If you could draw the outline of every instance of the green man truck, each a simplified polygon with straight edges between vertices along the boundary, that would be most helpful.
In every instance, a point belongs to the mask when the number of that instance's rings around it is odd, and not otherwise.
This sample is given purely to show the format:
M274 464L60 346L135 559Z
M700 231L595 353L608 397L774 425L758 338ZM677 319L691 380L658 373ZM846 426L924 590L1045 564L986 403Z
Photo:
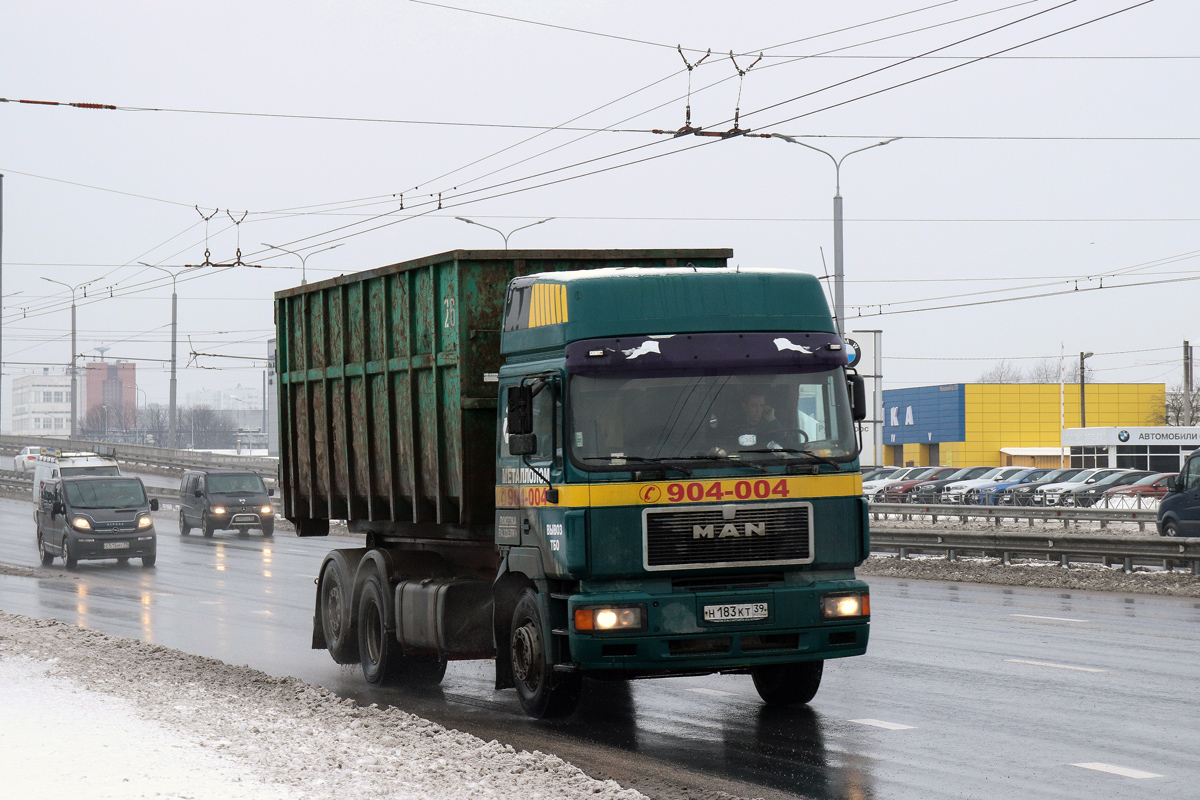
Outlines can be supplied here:
M514 688L525 713L541 718L569 715L578 703L583 678L614 679L747 672L767 704L807 703L817 693L825 660L864 654L869 630L869 588L853 572L869 553L867 509L861 495L857 422L866 415L862 378L854 374L817 279L795 271L730 267L731 249L677 250L455 251L281 291L276 296L282 511L302 536L327 535L331 518L365 537L364 546L330 551L318 572L312 644L343 664L358 663L370 684L439 682L450 659L495 659L497 689Z

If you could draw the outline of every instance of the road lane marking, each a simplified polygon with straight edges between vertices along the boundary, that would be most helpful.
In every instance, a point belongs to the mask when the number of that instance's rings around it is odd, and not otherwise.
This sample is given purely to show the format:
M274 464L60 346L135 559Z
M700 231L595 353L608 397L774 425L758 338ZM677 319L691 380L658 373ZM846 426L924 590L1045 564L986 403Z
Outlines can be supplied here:
M1011 616L1017 617L1046 620L1070 622L1088 622L1088 620L1047 616L1024 614L1011 614Z
M1006 659L1005 661L1012 663L1040 666L1093 673L1100 673L1107 672L1107 670L1101 669L1059 664L1054 663L1019 659Z
M737 696L735 693L719 690L697 687L689 687L688 690L689 691L701 694L722 697L733 697Z
M1112 765L1096 762L1088 762L1086 763L1073 763L1071 766L1108 773L1135 779L1146 779L1163 777L1162 775L1130 768Z
M911 726L874 719L854 719L849 721L860 724L881 728L888 730L898 730L915 729L915 726Z

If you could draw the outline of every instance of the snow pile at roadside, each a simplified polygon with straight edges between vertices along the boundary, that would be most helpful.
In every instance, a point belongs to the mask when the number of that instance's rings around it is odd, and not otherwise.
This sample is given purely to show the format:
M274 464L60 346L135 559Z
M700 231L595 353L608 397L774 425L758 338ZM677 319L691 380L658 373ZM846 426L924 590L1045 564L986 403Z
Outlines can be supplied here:
M7 687L1 695L0 748L7 795L14 775L27 783L15 796L96 798L145 796L345 799L356 797L444 800L471 798L634 800L645 797L612 781L598 781L553 755L526 752L449 729L394 708L361 707L316 686L134 640L0 611L0 679ZM73 771L62 771L80 751L93 752L98 746L106 751ZM85 778L67 788L60 780L77 773ZM57 771L54 784L45 770Z

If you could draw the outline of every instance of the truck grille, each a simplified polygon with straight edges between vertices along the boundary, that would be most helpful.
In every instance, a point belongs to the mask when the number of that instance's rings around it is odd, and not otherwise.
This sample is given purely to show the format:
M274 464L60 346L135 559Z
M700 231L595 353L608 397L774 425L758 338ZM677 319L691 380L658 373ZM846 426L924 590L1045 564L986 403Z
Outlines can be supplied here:
M644 566L648 571L674 568L688 568L808 563L812 561L812 531L811 506L808 502L782 504L728 505L697 506L684 509L654 508L644 510Z

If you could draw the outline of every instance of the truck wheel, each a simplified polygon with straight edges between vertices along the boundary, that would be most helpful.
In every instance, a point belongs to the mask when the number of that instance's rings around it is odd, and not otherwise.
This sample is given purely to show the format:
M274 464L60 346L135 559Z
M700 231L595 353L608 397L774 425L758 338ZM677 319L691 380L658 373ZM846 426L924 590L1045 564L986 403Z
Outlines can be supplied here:
M578 672L562 673L553 671L544 637L541 613L536 593L531 589L526 589L516 603L511 626L510 655L513 677L521 706L529 716L540 719L566 717L574 712L580 699L583 678Z
M440 683L445 673L446 663L435 656L405 656L400 643L387 625L388 599L377 576L371 575L363 582L359 606L358 625L359 653L364 676L369 683L379 686L403 684L408 685L428 685Z
M68 537L64 536L62 542L61 556L67 570L74 570L77 566L78 560L69 550Z
M39 554L42 566L47 566L51 565L54 559L54 555L49 552L46 548L44 538L39 529L37 538Z
M336 663L351 664L359 662L359 644L352 605L353 591L353 577L343 558L333 558L326 563L320 582L319 599L322 631L327 649Z
M805 704L812 700L819 688L823 672L823 661L816 660L789 664L765 665L752 668L751 673L755 687L763 701L770 705L790 705Z
M179 514L179 534L184 536L189 535L191 528L187 523L182 507Z
M207 512L203 512L201 519L201 526L204 537L212 538L215 532L215 527L208 516Z

